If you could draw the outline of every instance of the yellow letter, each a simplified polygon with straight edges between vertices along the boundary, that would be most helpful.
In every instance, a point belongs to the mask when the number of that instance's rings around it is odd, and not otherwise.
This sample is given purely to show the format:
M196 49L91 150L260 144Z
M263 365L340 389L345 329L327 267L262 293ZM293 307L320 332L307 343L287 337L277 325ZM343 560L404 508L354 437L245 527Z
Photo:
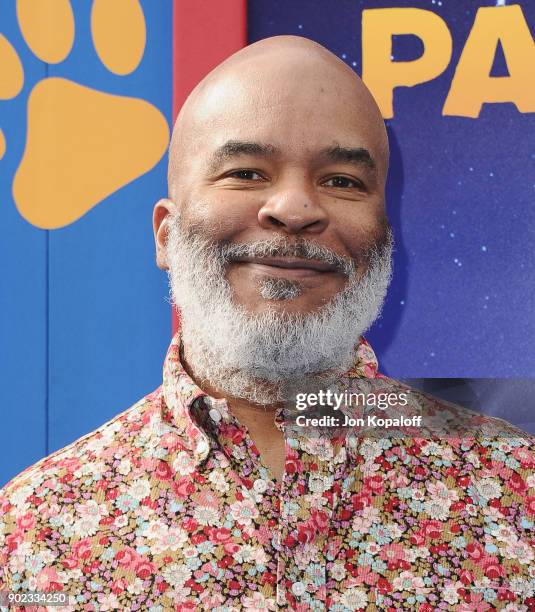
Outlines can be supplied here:
M488 102L498 103L513 102L521 113L535 112L535 45L521 8L518 4L505 7L484 7L479 9L457 66L450 90L443 109L443 115L454 115L478 118L483 103ZM500 77L489 77L493 65L498 41L501 42L510 76Z
M452 37L446 24L437 14L426 10L413 8L365 9L362 14L362 53L363 71L362 78L376 99L384 118L394 117L393 104L393 91L396 86L413 86L435 78L445 70L449 63L452 51ZM404 62L391 60L392 48L392 35L412 34L420 38L424 46L424 51L421 57L413 61Z

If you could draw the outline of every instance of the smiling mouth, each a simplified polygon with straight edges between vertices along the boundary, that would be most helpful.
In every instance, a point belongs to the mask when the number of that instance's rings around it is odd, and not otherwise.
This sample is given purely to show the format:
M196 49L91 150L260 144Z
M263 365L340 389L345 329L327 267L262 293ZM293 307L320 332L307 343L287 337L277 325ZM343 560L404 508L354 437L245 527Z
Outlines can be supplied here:
M302 278L340 272L335 265L320 261L293 257L242 257L234 260L234 263L249 265L258 271L272 276L288 278Z

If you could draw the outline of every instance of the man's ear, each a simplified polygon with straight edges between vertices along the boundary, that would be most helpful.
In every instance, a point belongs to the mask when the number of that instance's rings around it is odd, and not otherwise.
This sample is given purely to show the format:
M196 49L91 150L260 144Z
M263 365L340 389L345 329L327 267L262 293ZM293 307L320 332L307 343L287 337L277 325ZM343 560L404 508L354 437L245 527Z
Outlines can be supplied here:
M175 209L175 205L170 199L162 199L154 206L153 217L153 228L156 252L156 263L159 268L163 270L167 270L168 266L166 254L166 245L171 213Z

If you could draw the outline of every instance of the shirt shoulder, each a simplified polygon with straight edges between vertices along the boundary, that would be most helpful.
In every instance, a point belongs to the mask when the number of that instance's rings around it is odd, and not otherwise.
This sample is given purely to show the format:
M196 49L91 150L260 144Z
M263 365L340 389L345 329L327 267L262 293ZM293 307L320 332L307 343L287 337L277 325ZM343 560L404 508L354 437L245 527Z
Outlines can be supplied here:
M35 486L37 482L43 482L47 477L61 475L79 470L85 461L94 462L98 459L104 459L109 456L112 451L121 453L121 449L126 449L147 423L158 402L159 389L151 394L141 399L132 406L117 415L97 428L74 441L68 445L48 455L30 466L9 481L0 491L4 497L26 486ZM82 471L88 471L87 467Z
M408 410L422 415L422 425L427 423L439 433L452 437L456 434L463 437L483 437L508 438L520 440L523 446L527 446L535 450L535 435L526 432L507 420L476 411L438 397L394 379L380 374L373 380L374 392L384 390L406 397L407 401L400 410Z
M95 535L106 522L109 512L107 506L114 497L117 485L124 486L153 470L158 463L158 453L166 434L174 437L174 444L180 446L181 438L171 433L174 429L165 420L161 387L98 428L32 465L8 482L0 491L0 588L8 587L8 574L17 569L17 564L36 548L41 551L58 530L68 537L81 538ZM10 563L14 558L18 559L10 569Z

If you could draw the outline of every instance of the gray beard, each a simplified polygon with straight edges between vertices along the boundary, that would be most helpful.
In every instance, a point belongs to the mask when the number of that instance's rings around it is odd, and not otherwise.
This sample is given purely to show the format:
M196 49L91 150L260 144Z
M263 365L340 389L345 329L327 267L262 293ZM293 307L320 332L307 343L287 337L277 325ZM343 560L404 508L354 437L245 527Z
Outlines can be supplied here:
M393 240L390 228L386 228L383 240L362 253L359 263L367 262L367 272L359 278L355 261L342 258L331 250L304 239L293 240L291 245L281 236L257 243L235 244L214 241L200 234L199 229L186 231L182 228L180 218L177 214L171 221L167 244L167 257L172 301L180 311L182 341L189 366L200 383L206 382L226 395L265 405L292 400L297 392L305 392L308 388L328 385L353 365L359 336L364 333L379 315L391 277ZM349 277L346 286L319 310L307 314L275 311L269 308L261 314L251 314L233 301L231 288L225 276L227 264L235 258L246 255L255 257L283 255L318 259L335 265ZM300 283L282 279L266 278L259 287L259 293L265 300L291 300L302 293Z

